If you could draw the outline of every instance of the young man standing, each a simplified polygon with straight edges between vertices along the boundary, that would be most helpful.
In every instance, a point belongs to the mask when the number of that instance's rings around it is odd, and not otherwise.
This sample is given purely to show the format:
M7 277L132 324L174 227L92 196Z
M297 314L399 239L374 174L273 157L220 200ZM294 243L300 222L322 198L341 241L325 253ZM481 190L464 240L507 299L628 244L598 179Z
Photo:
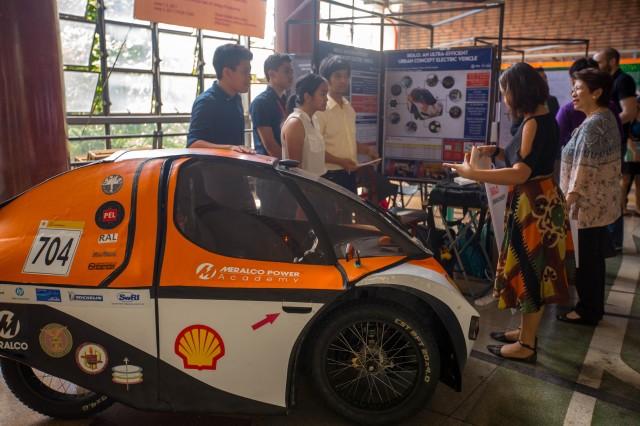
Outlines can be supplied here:
M594 58L598 63L600 70L609 73L613 79L612 98L619 109L617 111L623 128L622 151L622 163L623 183L622 181L623 200L626 200L626 195L631 183L631 175L634 170L629 170L624 163L624 159L627 149L627 145L631 124L636 116L636 110L637 104L635 98L636 85L632 77L621 70L619 66L620 59L620 55L618 51L612 48L607 48L595 54ZM623 215L609 227L615 247L618 251L622 251L623 239ZM626 208L626 201L623 207L623 212Z
M242 152L253 152L244 148L244 116L240 93L246 93L249 89L251 78L251 67L250 62L253 56L251 52L246 48L237 44L226 44L217 48L214 54L213 65L218 79L212 86L196 98L193 105L187 143L187 147L196 148L223 148L236 150Z
M326 153L325 159L328 172L324 177L345 188L355 193L357 189L355 171L357 170L358 154L365 154L377 159L378 153L374 147L356 144L356 112L345 97L349 92L351 67L349 62L339 56L331 56L324 59L320 65L319 72L329 83L328 103L325 111L316 113L313 118L325 140Z
M281 136L281 126L286 117L286 98L285 92L291 87L293 80L293 69L289 55L276 53L268 57L264 64L264 72L268 82L268 88L253 100L250 106L250 113L253 127L254 145L256 153L282 159Z

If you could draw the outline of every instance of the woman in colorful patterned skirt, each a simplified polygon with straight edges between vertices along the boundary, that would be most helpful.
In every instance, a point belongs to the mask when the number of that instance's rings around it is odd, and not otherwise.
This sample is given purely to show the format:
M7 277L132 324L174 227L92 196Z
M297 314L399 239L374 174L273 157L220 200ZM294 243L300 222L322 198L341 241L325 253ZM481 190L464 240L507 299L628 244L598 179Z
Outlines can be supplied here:
M526 63L517 63L505 71L499 79L501 94L514 117L522 117L523 121L509 145L504 149L493 146L478 147L479 154L505 161L506 168L482 170L470 165L468 154L462 164L444 164L453 169L461 176L481 182L510 186L505 215L505 233L499 256L493 295L499 299L499 308L518 308L521 312L521 324L519 329L493 332L490 337L507 344L487 346L488 350L496 356L535 364L537 356L537 333L545 305L552 303L566 303L568 299L568 285L574 274L574 257L565 198L552 178L558 143L558 129L555 120L545 105L549 92L547 84L535 69Z
M605 255L614 253L607 226L615 221L620 215L622 191L617 188L621 178L621 150L620 135L614 115L608 107L612 84L612 80L609 74L595 69L585 69L574 73L575 82L572 92L572 101L575 109L585 113L586 118L576 130L562 152L561 175L560 185L564 193L572 216L578 223L579 267L577 271L576 284L579 300L572 312L556 317L561 321L577 324L596 325L601 320L604 312L605 278Z

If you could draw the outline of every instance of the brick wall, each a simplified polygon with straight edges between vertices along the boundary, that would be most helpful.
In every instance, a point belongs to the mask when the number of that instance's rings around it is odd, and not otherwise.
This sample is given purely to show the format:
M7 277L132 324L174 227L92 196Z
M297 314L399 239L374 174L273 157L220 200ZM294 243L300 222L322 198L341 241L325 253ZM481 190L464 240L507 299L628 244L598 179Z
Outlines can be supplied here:
M590 51L594 52L610 45L618 50L635 49L636 53L625 53L624 57L640 57L640 0L505 0L505 36L517 37L578 38L590 39ZM435 29L435 46L452 41L475 36L498 36L498 8L477 14ZM399 49L429 47L429 30L406 27L399 27ZM456 13L416 16L411 19L424 23L434 23L458 14ZM436 2L432 6L411 4L403 6L405 11L419 10L456 6L450 2ZM555 49L536 52L542 53L577 51L584 49L578 46L563 46ZM469 4L457 3L463 7Z

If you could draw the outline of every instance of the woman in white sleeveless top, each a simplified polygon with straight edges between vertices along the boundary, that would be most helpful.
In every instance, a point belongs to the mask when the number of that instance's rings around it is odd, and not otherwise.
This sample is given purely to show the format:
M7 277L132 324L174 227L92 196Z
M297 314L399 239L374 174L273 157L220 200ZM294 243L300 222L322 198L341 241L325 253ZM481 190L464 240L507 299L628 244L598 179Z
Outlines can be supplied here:
M281 137L283 150L283 159L290 159L298 161L301 169L318 176L326 174L325 161L325 143L322 135L314 125L312 119L315 112L325 110L327 102L328 84L324 78L316 74L307 74L296 81L295 92L288 101L288 107L290 114L283 125Z

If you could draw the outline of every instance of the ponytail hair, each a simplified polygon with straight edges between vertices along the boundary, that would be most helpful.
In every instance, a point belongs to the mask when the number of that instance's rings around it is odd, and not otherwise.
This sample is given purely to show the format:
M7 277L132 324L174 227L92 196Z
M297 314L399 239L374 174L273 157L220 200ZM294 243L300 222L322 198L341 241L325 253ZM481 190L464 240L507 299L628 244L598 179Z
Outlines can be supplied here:
M321 84L326 81L323 77L317 74L309 73L299 78L298 78L295 84L295 91L289 98L287 102L287 111L290 115L296 107L301 106L304 102L304 95L306 94L313 95Z

